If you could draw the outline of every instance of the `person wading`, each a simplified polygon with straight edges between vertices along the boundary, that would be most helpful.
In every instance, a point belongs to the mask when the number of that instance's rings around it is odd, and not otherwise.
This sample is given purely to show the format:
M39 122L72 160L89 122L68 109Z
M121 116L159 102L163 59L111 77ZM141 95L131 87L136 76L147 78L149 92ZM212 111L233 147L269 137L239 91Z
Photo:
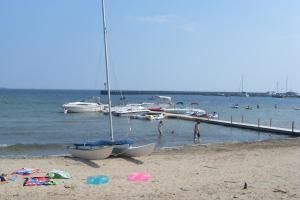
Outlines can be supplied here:
M159 136L161 136L163 132L162 128L163 130L163 122L161 119L158 125L158 128Z
M200 143L200 121L197 121L194 127L194 142L196 143Z

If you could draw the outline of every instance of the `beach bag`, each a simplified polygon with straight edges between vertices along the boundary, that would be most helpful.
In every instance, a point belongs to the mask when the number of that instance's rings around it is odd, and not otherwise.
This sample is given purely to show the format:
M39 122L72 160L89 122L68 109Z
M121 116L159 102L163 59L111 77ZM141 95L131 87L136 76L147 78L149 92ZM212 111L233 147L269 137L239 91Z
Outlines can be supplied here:
M69 173L61 170L52 169L54 170L52 170L49 172L48 172L46 176L52 179L70 179L71 177Z

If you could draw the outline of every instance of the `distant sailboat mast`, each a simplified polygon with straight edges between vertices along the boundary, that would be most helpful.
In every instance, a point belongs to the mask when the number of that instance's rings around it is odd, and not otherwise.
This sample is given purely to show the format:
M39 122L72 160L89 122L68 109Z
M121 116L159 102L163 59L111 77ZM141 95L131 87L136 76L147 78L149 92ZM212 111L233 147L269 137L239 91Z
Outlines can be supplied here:
M108 97L109 103L108 101L109 107L109 113L110 127L110 131L111 141L114 141L113 125L112 122L111 103L111 98L110 89L109 78L108 61L107 41L107 32L106 28L105 11L105 5L104 0L102 0L102 14L103 26L104 44L105 61L106 77L106 83L108 95Z
M244 91L243 87L244 81L244 77L242 75L242 81L241 85L242 83L241 87L242 91L241 89L242 94Z

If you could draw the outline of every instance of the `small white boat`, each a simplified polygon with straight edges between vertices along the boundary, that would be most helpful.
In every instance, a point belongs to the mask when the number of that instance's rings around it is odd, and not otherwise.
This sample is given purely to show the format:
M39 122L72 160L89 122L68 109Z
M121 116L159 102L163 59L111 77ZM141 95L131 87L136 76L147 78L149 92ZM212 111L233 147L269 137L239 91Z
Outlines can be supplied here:
M113 150L113 155L118 156L134 157L138 157L150 155L155 149L155 143L150 143L150 144L139 146L136 147L124 145L125 146L115 146Z
M107 158L111 155L113 148L113 146L106 146L90 147L86 147L82 146L84 147L70 147L69 150L70 154L74 157L76 157L89 160L101 160Z
M231 106L231 108L236 109L240 108L239 107L239 104L235 104Z
M112 114L115 116L128 116L141 114L140 115L146 114L150 111L149 110L144 108L144 107L139 104L128 104L124 106L120 106L114 107L112 109ZM107 110L106 112L108 112Z
M209 114L208 113L208 117L212 119L218 119L219 116L218 113L214 112Z
M252 110L252 107L248 105L248 106L245 107L245 109L250 110Z
M159 113L161 114L154 114L138 115L134 115L130 116L131 119L135 119L148 120L159 120L164 118L165 117L163 113Z
M295 108L295 110L300 110L300 107L296 107L298 108Z
M201 109L197 109L185 108L166 108L168 109L163 109L163 111L167 113L178 114L193 115L198 115L196 116L200 115L198 116L205 115L206 113L206 111Z

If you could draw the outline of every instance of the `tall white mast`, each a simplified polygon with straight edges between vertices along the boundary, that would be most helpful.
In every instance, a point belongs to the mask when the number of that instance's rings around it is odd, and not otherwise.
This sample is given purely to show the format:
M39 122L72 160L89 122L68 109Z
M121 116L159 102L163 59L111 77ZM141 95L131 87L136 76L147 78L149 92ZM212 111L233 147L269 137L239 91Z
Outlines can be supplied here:
M105 60L106 78L106 83L108 95L108 97L109 103L108 101L109 107L109 113L110 129L111 141L114 141L113 128L112 121L111 104L111 98L110 89L109 78L108 61L107 43L107 32L106 28L105 11L105 5L104 0L102 0L102 14L103 26L104 44Z

